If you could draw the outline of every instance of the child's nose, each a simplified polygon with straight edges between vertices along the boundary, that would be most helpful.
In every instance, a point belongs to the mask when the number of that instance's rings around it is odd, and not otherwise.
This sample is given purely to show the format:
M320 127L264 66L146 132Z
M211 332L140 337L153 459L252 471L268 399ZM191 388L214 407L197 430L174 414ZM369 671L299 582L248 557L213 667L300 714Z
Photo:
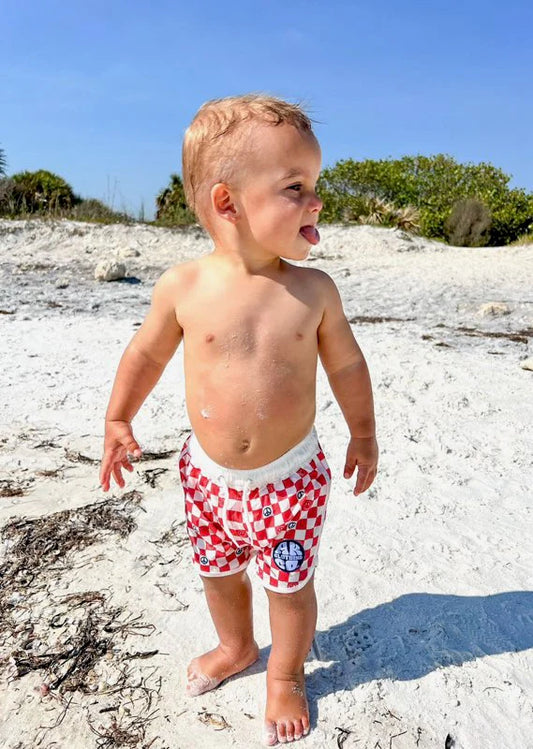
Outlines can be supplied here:
M318 212L322 210L323 206L323 202L316 193L311 197L310 202L310 210Z

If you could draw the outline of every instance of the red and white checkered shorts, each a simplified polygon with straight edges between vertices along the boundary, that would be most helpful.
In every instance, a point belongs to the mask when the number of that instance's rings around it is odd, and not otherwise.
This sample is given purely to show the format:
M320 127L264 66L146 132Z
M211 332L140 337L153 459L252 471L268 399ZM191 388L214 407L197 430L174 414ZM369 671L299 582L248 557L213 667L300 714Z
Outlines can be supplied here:
M331 480L331 473L314 429L301 443L272 463L250 471L227 469L218 465L207 456L192 433L185 442L179 458L180 475L184 491L188 533L193 546L194 562L203 576L223 576L233 574L247 567L253 555L256 559L257 572L264 586L278 592L294 592L303 587L310 578L316 565L320 537L326 514L326 506Z

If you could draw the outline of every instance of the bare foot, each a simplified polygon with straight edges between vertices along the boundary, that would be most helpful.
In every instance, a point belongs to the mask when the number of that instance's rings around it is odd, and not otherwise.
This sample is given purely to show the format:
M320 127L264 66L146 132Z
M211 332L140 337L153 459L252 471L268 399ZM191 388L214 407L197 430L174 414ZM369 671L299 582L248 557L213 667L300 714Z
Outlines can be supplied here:
M188 696L197 696L218 687L222 681L252 665L258 658L259 651L255 641L249 650L231 651L219 644L216 648L192 660L187 668L188 680L186 689Z
M301 674L294 678L275 678L267 673L267 701L264 730L264 743L268 746L272 746L279 742L284 743L299 739L309 733L309 713L305 690L304 674L302 669Z

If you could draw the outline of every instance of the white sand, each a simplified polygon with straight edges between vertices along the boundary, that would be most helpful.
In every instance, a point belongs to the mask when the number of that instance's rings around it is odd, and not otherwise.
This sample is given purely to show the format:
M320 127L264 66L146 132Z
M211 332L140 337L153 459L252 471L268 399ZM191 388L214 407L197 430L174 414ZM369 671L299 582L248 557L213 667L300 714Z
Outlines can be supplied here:
M313 731L300 747L375 748L444 747L448 733L460 749L531 749L533 745L533 565L532 468L533 374L519 364L533 354L531 342L467 334L457 328L513 333L533 327L533 247L456 249L386 229L325 227L313 261L337 281L348 317L391 317L398 321L358 322L352 327L368 361L373 383L381 454L378 476L369 492L355 499L352 482L341 478L348 433L323 372L319 371L317 427L334 476L316 583L320 606L316 646L306 665ZM200 583L191 566L176 462L187 425L180 349L133 424L145 452L175 451L169 458L141 461L118 497L137 488L143 497L134 513L136 528L124 538L109 531L100 541L58 559L51 571L38 570L25 592L8 597L16 620L34 627L5 640L2 654L0 746L6 749L99 746L91 725L102 734L114 719L123 730L145 720L145 741L127 745L175 749L258 746L264 705L264 674L269 644L266 598L253 573L256 633L262 660L243 675L194 701L184 696L185 670L190 657L216 644ZM13 518L36 518L107 499L98 486L98 463L76 462L73 452L100 461L103 418L119 357L146 312L154 280L167 266L206 251L211 244L198 232L122 226L0 221L1 296L0 313L0 478L21 487L24 495L0 497L1 525ZM88 611L60 602L67 594L101 591L108 607L124 606L121 622L130 617L150 627L113 640L114 654L98 658L92 671L100 692L42 696L34 689L52 678L46 667L17 678L10 655L24 646L34 655L58 651ZM96 261L126 251L141 253L124 259L130 275L143 283L100 283L92 280ZM484 317L477 311L485 302L506 302L510 314ZM120 668L128 667L129 692L112 692ZM150 657L124 660L125 653L159 651ZM9 562L12 543L4 540L1 564ZM172 543L153 544L172 527ZM70 280L66 288L55 288L58 280Z

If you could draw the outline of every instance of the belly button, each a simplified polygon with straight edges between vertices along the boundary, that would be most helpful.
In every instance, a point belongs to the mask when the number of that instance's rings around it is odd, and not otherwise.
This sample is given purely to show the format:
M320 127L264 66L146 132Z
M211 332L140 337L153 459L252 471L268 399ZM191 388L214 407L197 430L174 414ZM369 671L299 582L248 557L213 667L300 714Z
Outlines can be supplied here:
M246 439L243 439L241 442L240 449L239 447L240 452L245 452L249 449L250 445L250 440Z
M207 343L209 343L213 342L214 338L215 338L214 334L207 334L205 339Z

